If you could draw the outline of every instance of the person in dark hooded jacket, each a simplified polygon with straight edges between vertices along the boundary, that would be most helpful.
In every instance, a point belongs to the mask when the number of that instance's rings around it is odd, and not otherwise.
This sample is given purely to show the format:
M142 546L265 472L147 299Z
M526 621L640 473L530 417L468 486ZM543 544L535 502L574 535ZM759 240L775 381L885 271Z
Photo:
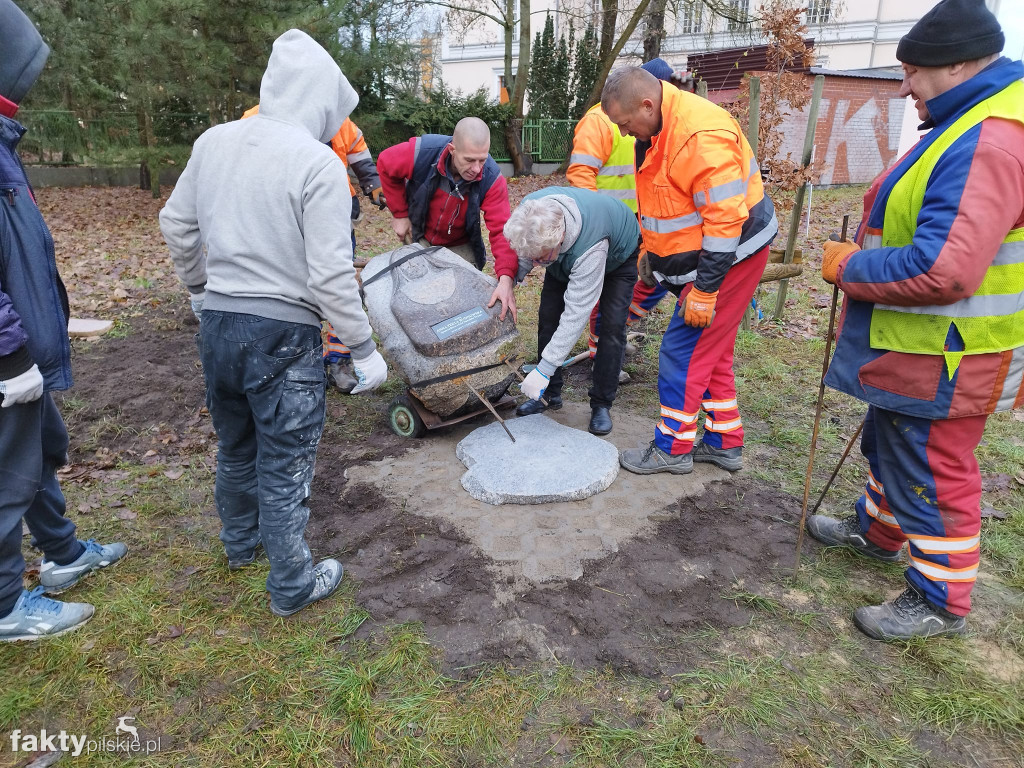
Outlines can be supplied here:
M33 24L11 0L0 0L0 163L0 641L34 640L67 632L84 624L94 614L93 606L82 603L66 603L45 597L45 593L64 592L89 573L118 561L127 552L124 544L101 545L94 541L78 541L75 524L65 516L66 504L55 470L67 462L68 432L50 391L68 389L72 383L68 332L69 306L66 292L57 272L53 240L37 206L15 147L26 130L14 118L20 103L42 70L50 51ZM21 549L23 521L30 528L32 543L44 553L39 576L40 586L30 591L23 589L25 563Z

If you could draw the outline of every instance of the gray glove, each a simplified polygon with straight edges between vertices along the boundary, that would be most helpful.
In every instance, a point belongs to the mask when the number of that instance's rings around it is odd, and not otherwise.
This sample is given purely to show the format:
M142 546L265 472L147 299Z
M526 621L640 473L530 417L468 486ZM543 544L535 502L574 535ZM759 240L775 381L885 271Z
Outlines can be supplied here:
M7 408L17 404L29 403L38 399L42 396L44 389L44 379L37 365L33 364L29 370L8 380L0 380L0 396L4 397L0 407Z
M205 290L198 293L190 293L190 300L191 308L197 320L201 320L201 314L205 298Z

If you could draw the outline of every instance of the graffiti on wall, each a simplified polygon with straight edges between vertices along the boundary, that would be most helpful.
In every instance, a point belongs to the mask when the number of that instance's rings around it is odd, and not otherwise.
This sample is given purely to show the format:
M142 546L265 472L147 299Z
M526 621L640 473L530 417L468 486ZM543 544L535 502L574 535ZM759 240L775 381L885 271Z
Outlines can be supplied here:
M816 164L820 171L819 184L868 183L895 161L900 139L905 99L872 96L858 106L853 99L822 99L819 114L825 116L828 121L824 126L819 120L816 144L819 160ZM819 152L825 149L823 158Z

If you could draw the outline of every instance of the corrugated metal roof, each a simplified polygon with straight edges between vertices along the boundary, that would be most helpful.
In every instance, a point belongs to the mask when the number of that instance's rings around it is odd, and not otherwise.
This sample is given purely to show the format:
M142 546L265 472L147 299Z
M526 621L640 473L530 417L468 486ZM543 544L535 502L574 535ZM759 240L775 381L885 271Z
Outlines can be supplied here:
M850 77L892 80L902 80L903 76L901 67L885 67L845 70L834 70L817 67L813 67L808 71L815 75L819 74L831 76Z
M709 91L739 88L743 74L747 72L768 70L767 56L768 46L764 45L727 49L701 54L690 54L687 58L687 65L696 78L707 82ZM810 71L800 62L789 70L798 73ZM813 52L814 39L805 39L805 46L809 52Z

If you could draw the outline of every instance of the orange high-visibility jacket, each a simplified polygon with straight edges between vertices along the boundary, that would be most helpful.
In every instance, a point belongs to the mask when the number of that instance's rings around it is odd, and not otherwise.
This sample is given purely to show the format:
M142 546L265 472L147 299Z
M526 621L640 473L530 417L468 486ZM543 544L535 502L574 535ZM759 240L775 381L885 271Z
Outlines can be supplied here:
M381 187L378 174L370 152L361 131L350 118L346 118L338 132L333 136L330 143L331 147L347 168L351 168L356 175L364 192L368 193ZM260 112L258 104L243 113L242 120ZM350 194L354 197L357 193L349 177Z
M582 117L575 128L572 152L566 174L570 184L575 187L593 190L622 201L633 211L637 211L634 171L634 157L635 139L630 136L623 136L598 103Z
M756 159L737 122L721 106L662 82L662 129L653 139L636 176L642 236L656 277L667 287L678 290L691 280L699 291L712 292L718 290L730 266L769 245L779 230L773 205L765 193Z

